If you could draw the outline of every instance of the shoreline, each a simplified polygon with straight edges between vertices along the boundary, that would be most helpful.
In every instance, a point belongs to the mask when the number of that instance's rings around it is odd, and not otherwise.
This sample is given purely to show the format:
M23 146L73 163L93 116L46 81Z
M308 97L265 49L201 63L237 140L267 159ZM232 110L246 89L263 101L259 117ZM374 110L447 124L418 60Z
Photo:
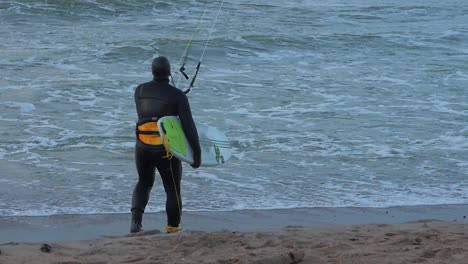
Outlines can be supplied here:
M456 205L440 205L400 206L384 208L353 207L333 208L328 207L283 209L248 210L228 211L192 211L184 212L182 224L184 231L196 231L213 232L227 230L239 232L246 232L282 228L289 226L314 227L363 225L370 224L398 224L419 221L442 221L464 223L468 223L468 204L460 204ZM130 213L124 214L65 215L39 216L17 216L0 217L0 244L12 242L67 242L97 239L105 237L123 236L128 235L130 220ZM143 223L143 229L147 231L154 230L162 230L166 222L166 216L164 212L145 213Z
M45 217L0 217L0 264L84 263L178 263L295 264L299 263L332 264L350 263L369 264L417 263L436 264L442 263L461 264L468 263L468 221L466 217L468 205L438 205L434 206L408 206L384 208L310 208L263 210L247 210L227 212L185 212L184 217L184 231L172 234L161 233L165 220L165 213L150 213L144 217L144 232L128 235L130 214L82 215L60 215Z

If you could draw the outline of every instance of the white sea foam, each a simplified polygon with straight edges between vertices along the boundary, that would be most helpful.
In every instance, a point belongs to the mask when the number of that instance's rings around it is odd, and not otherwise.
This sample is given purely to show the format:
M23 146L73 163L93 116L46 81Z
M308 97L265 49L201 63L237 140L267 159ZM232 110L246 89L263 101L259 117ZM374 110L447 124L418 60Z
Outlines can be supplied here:
M29 147L34 147L38 146L43 147L53 147L58 145L57 141L53 139L46 137L36 136L32 136L26 145L29 145Z
M204 180L208 180L220 184L220 183L229 185L245 188L251 188L258 189L259 186L258 186L254 184L249 184L241 183L231 180L222 179L216 175L211 173L205 172L197 172L193 174L192 173L191 177L198 178Z
M468 150L468 136L466 135L450 135L446 134L448 135L442 135L435 141L437 144L437 148L450 150L453 149L464 150Z
M10 108L18 108L21 113L25 113L34 111L36 108L34 104L25 102L17 102L11 101L7 101L5 102L1 102L0 105Z

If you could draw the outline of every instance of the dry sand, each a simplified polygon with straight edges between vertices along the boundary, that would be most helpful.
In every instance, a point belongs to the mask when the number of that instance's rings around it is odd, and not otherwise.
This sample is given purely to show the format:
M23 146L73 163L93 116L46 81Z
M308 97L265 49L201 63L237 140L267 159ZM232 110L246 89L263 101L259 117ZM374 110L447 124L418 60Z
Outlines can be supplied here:
M0 264L37 263L190 263L302 263L379 263L437 263L464 264L468 263L468 237L467 232L468 222L436 221L432 220L390 225L384 224L377 225L373 224L345 226L291 227L261 231L235 232L228 231L198 232L185 231L175 234L163 234L158 231L143 232L136 235L103 238L94 240L75 242L27 243L14 243L0 244Z

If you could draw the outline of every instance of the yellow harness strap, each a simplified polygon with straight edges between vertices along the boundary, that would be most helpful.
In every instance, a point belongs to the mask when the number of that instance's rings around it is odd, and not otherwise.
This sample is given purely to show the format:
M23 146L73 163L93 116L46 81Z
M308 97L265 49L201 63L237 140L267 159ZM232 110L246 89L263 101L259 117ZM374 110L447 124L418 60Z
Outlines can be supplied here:
M163 146L164 145L166 152L166 156L163 156L163 158L166 158L170 160L172 159L173 155L170 151L170 145L167 137L163 137L162 142ZM172 168L171 171L172 173Z
M178 208L179 210L179 214L180 218L179 227L166 226L165 229L167 233L171 233L178 232L182 230L182 217L181 202L179 198L179 194L176 187L176 183L173 172L172 164L171 160L174 156L170 151L170 145L167 137L163 137L163 144L166 150L166 156L163 156L163 158L167 158L169 161L170 165L170 169L173 182L174 190L176 194Z

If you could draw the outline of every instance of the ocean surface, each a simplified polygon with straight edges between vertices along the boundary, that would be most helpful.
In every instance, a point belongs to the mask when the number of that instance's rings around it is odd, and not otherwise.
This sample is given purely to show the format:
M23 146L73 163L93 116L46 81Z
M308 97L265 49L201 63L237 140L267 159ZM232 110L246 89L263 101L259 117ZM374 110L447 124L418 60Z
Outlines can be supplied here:
M216 26L212 29L220 1L28 0L1 0L0 8L0 216L109 213L129 212L132 191L137 179L134 158L136 112L133 97L135 86L151 79L150 64L154 56L165 55L171 59L178 88L185 89L189 83L181 80L176 68L188 40L194 34L186 72L192 75L211 31L211 37L195 87L189 97L195 119L225 131L233 148L233 157L223 166L195 170L185 164L182 188L184 211L226 211L240 209L365 206L380 207L403 205L468 204L468 2L464 0L436 1L362 0L340 1L225 0ZM147 211L155 212L164 210L165 194L158 176ZM197 31L197 23L205 12Z

